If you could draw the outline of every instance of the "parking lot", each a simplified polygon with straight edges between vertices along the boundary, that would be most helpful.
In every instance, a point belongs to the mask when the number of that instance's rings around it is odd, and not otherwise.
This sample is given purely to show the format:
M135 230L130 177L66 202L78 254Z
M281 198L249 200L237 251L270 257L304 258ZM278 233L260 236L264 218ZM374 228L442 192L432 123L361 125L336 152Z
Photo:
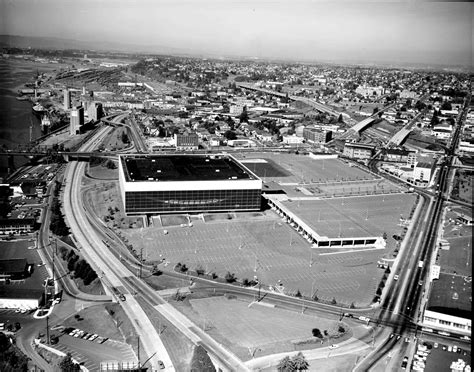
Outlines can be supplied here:
M414 371L452 371L451 366L453 362L456 362L460 359L470 366L471 362L471 353L469 345L459 344L457 345L453 342L433 342L421 342L417 344L416 352L412 359L411 370Z
M263 285L275 287L280 280L286 293L294 294L298 291L309 297L315 292L320 299L332 300L334 296L337 301L348 305L352 302L360 305L369 303L373 297L378 282L384 270L377 268L377 260L385 253L381 250L330 255L321 255L310 248L310 244L299 234L271 211L266 211L262 217L246 218L234 218L230 220L193 221L192 227L186 226L163 227L159 226L149 227L143 230L127 230L123 232L136 249L143 247L142 253L145 260L158 262L164 258L166 263L159 265L163 270L171 270L177 262L186 264L189 269L194 270L199 267L210 273L215 272L220 278L228 272L235 273L238 280L251 279L256 275Z

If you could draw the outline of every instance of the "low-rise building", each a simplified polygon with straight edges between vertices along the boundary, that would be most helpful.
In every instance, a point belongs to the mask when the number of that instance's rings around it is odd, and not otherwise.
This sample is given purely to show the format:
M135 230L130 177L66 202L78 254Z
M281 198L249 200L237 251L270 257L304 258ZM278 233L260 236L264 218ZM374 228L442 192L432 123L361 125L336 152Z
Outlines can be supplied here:
M314 143L325 143L329 142L332 138L332 131L328 130L323 130L312 127L308 127L303 129L303 138L309 142Z
M346 142L344 146L343 155L349 157L349 158L360 159L370 159L372 156L374 152L375 146L364 144Z
M414 179L416 182L429 183L429 180L430 182L432 176L433 164L424 162L418 162L415 166L413 171L413 175Z
M184 134L175 134L174 137L176 149L180 151L193 151L198 149L199 147L199 138L197 134L195 133L186 133Z
M35 220L31 218L17 219L0 219L0 235L22 234L31 233L34 229L35 224Z

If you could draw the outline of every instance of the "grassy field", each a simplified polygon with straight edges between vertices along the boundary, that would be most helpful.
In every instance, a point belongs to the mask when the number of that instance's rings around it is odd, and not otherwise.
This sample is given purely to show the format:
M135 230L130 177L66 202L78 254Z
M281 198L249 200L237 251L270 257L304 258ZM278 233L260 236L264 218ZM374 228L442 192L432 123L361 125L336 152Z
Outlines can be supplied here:
M62 325L81 329L89 333L95 333L102 337L106 337L118 341L124 342L125 338L117 324L121 318L126 318L123 313L123 311L118 304L110 304L106 306L102 305L98 305L86 308L77 313L82 320L79 320L72 316L65 320ZM112 317L110 310L112 310L114 314Z
M357 167L349 167L343 160L337 159L330 159L318 160L312 159L308 156L279 153L273 153L270 155L263 153L250 154L246 153L243 161L246 166L267 182L272 181L287 183L313 183L329 181L370 180L377 178L369 173ZM251 161L256 158L255 162Z
M237 299L231 299L222 296L190 300L188 304L179 303L178 307L199 326L241 358L245 360L251 359L247 348L260 348L259 355L263 355L292 350L296 350L295 342L312 338L311 330L315 328L331 331L336 325L337 321L294 312L277 308L273 308L255 304L249 307L249 302ZM322 346L319 342L308 345L308 348L327 347L327 338ZM353 332L349 331L346 335L337 339L339 342L350 337Z
M471 203L473 202L473 171L463 170L456 170L456 176L453 191L453 197L458 197L460 200Z
M346 354L348 355L332 357L325 359L317 359L309 362L309 366L308 371L311 372L322 372L320 371L329 372L335 372L348 371L352 370L359 356L351 354ZM276 370L274 366L260 370L263 372L273 372Z
M141 298L137 298L141 305L157 332L161 332L160 337L172 361L176 371L184 371L189 370L192 355L194 347L193 343L185 336L171 323L163 317L145 301L141 300Z

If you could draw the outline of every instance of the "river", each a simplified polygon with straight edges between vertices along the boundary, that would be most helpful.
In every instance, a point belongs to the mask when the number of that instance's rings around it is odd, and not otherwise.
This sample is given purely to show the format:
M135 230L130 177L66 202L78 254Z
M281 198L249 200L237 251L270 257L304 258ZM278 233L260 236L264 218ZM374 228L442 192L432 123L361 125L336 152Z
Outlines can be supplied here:
M40 119L33 115L31 101L20 101L16 99L19 89L24 88L24 84L28 82L33 82L37 72L41 73L50 72L61 67L58 65L53 65L38 63L31 61L0 58L0 146L5 146L10 149L15 149L18 145L27 144L32 139L38 138L41 134ZM0 177L6 177L8 173L8 160L6 156L0 156ZM14 157L14 164L16 168L26 163L28 159L21 157Z

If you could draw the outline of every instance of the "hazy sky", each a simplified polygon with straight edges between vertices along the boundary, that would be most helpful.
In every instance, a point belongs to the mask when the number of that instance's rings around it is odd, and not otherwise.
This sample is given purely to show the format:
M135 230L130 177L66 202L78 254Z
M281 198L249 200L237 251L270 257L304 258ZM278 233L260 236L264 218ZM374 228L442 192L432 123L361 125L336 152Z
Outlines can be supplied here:
M243 1L221 0L134 0L0 0L0 34L59 37L84 41L97 40L103 42L113 41L130 44L173 47L183 52L222 55L288 58L300 60L351 60L467 64L472 62L473 36L473 5L468 2L423 2L414 0L402 2L372 1L360 1L265 0Z

